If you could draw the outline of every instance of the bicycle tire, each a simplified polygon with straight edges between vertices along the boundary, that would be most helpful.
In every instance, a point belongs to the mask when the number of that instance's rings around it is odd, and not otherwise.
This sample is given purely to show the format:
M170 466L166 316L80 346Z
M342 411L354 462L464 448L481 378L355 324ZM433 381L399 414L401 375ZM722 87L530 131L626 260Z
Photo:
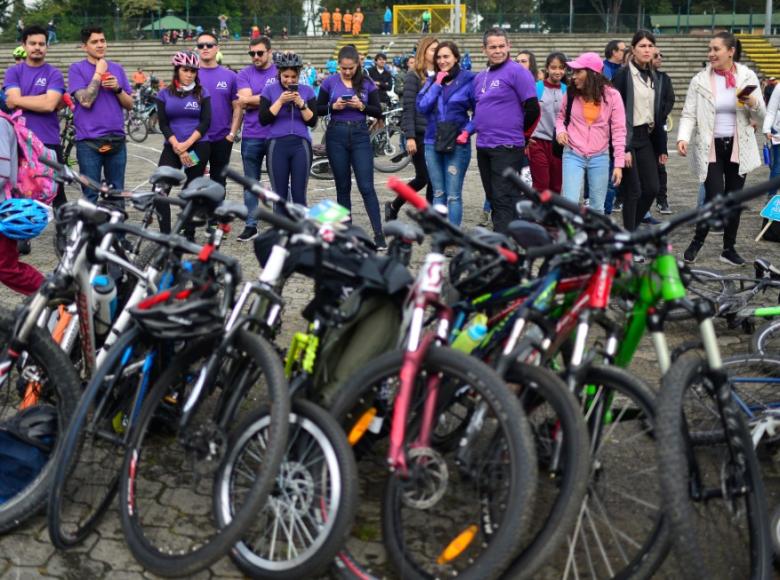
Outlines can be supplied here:
M579 569L566 577L629 578L650 578L665 560L669 550L669 528L662 509L660 481L654 462L647 462L647 455L655 457L655 413L653 392L637 377L620 368L591 365L579 383L582 390L579 395L590 433L592 464L588 480L588 490L574 528L569 530L568 546L564 546L550 562L560 575L561 563L567 572L575 565ZM611 413L601 415L596 412L602 401L608 404ZM604 430L595 438L594 431L600 423ZM587 545L589 537L596 538L592 548ZM594 554L602 560L593 561Z
M149 131L146 120L141 117L131 114L128 118L126 124L127 135L136 143L142 143L147 139Z
M679 358L664 376L658 399L658 460L667 513L671 529L673 547L681 570L686 578L719 578L723 572L730 578L737 578L737 572L749 569L749 578L771 578L771 553L768 516L759 466L746 425L731 397L727 398L722 416L708 371L708 364L694 353ZM744 480L739 484L748 492L742 508L731 497L720 503L717 493L722 497L728 483L721 480L726 469L730 469L733 458L744 464L736 468L743 471ZM734 504L723 507L724 516L712 521L718 524L717 536L702 536L698 514L700 509L717 507L722 503ZM726 535L738 511L743 510L747 520L745 528L749 538L749 554L737 554L740 549L739 542ZM705 419L706 432L713 431L713 426L720 426L722 437L696 441L695 434L699 429L700 419ZM707 463L704 451L718 446L726 447L724 457ZM714 489L717 495L711 495L703 478L714 474L718 484ZM695 408L711 401L715 405L698 414ZM690 493L705 494L706 502L695 501ZM689 406L685 396L689 394L695 397ZM733 434L727 437L724 425L728 425ZM728 550L717 549L728 545Z
M485 507L486 502L471 502L463 495L460 505L466 508L475 506L480 518L470 545L485 549L478 557L461 550L457 570L460 578L481 578L496 577L507 568L519 550L523 534L528 527L536 484L536 465L534 445L527 420L517 398L513 396L493 370L480 361L448 348L433 347L426 353L417 378L423 381L426 374L442 374L442 384L453 381L445 391L441 386L439 393L452 393L466 385L475 396L488 403L491 424L496 426L496 433L506 435L485 454L473 451L480 460L467 466L480 475L478 463L498 454L507 471L503 476L507 489L492 491L501 492L503 510L499 515L494 504ZM403 360L403 352L395 351L376 357L346 381L332 404L331 411L348 431L362 418L364 409L392 390L392 386L382 387L389 380L397 379ZM439 573L443 576L450 575L439 568L452 572L456 567L437 564L437 573L427 569L405 550L398 528L398 507L403 491L398 477L391 475L379 498L382 502L382 532L389 562L395 570L405 578L430 578ZM437 537L440 532L452 540L453 528L444 529L433 524L435 517L430 505L425 511L425 541L438 545L440 550L448 545ZM442 397L436 416L444 412L449 405L457 403L457 397ZM361 440L353 449L362 457L370 456ZM450 487L456 482L451 477ZM386 423L380 432L386 432ZM433 450L432 457L439 453ZM386 465L383 456L381 464Z
M780 357L780 319L774 319L766 322L756 329L751 338L751 350L756 353L767 356Z
M117 382L127 376L123 371L121 379L116 377L115 370L118 362L124 370L130 362L127 348L140 343L141 333L136 326L120 336L82 394L72 420L64 437L64 444L58 457L49 499L47 518L49 536L52 543L58 549L69 549L83 542L96 526L116 495L123 457L120 452L123 448L119 431L129 428L129 424L122 426L120 413L126 401ZM98 452L86 459L82 472L80 461L86 453L86 447L93 442ZM105 460L113 457L118 460L115 465L106 467L106 461L94 459L102 455ZM69 502L68 489L72 489L79 499ZM143 360L148 350L144 349L138 352ZM89 490L95 490L100 496L90 496ZM98 433L102 425L109 433ZM114 421L118 416L120 423Z
M50 335L43 329L35 328L31 333L25 352L29 354L25 369L36 373L36 368L42 369L45 377L35 381L41 384L37 396L56 407L58 419L58 435L64 432L74 412L80 389L80 382L73 365L67 356L53 341ZM18 493L0 503L0 533L8 532L34 516L46 505L57 459L64 438L59 435L47 462L36 477ZM21 376L13 381L13 373L20 363L21 358L7 371L6 382L0 389L0 421L10 418L14 411L9 406L18 407L22 400L18 387L24 387L30 379L24 379L24 384L16 382L22 380ZM15 328L15 315L0 307L0 344L8 345Z
M310 168L310 176L319 180L335 180L328 158L321 158L314 160Z
M411 161L411 157L405 149L405 139L403 133L399 127L391 125L371 136L371 143L374 150L374 166L376 170L385 173L395 173L406 167ZM380 135L386 133L388 135L387 142L382 145L382 151L377 151L377 145L374 141ZM397 143L393 142L397 139Z
M194 365L196 374L202 366L200 359L187 349L175 357L152 389L130 436L123 466L120 487L120 520L129 549L136 559L150 572L163 576L187 576L211 565L227 553L243 536L264 504L273 485L286 448L290 407L287 384L281 363L272 346L262 337L240 330L234 335L234 346L238 360L236 367L244 378L255 377L259 370L266 379L271 403L271 431L273 444L269 447L267 458L246 496L243 504L228 525L214 530L213 489L207 492L211 509L180 513L181 503L168 514L179 513L180 517L163 532L160 548L146 535L162 517L164 505L158 501L150 516L139 515L139 508L144 507L144 494L139 492L139 485L145 485L146 473L169 469L172 485L161 493L182 489L180 482L187 476L181 468L181 459L170 449L180 444L192 453L222 454L208 460L217 474L226 452L219 434L210 431L210 416L188 430L169 433L167 444L158 445L166 455L167 464L151 463L148 467L143 455L153 448L155 432L152 426L155 415L174 415L174 425L178 426L175 403L168 402L165 396L180 390L171 388L189 380L189 365ZM230 398L236 390L244 397L246 384L232 382L220 391ZM213 477L192 473L196 485L204 480L213 481ZM233 412L220 418L229 427L237 415ZM176 533L177 525L186 525L189 536ZM211 398L208 405L203 400L199 408L205 412L211 410ZM164 424L156 431L160 439L165 439ZM203 458L197 458L199 467L204 468ZM158 482L147 480L152 490ZM202 509L189 502L190 510ZM180 547L184 542L190 542L187 548ZM214 391L219 385L207 385ZM215 533L207 538L201 536L211 532ZM172 493L167 503L174 502ZM142 449L148 441L150 447Z
M588 487L588 475L591 468L589 434L577 400L561 379L546 369L518 363L510 368L505 379L508 385L520 385L524 387L518 395L534 432L540 468L539 486L532 519L533 527L521 551L504 575L509 578L518 579L533 578L540 569L560 547L575 522ZM555 437L562 434L564 442L560 452L561 466L556 474L550 467L550 459L556 452ZM540 415L538 423L535 415Z
M352 451L340 426L328 412L310 401L295 400L290 415L290 432L285 455L276 484L276 490L257 516L257 522L247 536L231 550L231 560L249 577L275 579L320 577L341 548L352 526L358 502L357 469ZM215 510L221 523L229 522L233 507L230 494L237 463L252 441L267 427L269 415L267 408L260 408L235 429L230 445L231 451L220 474L220 484L215 502ZM285 547L289 547L297 529L299 540L309 537L311 544L294 550L295 557L284 558ZM258 552L259 540L269 533L280 545L273 554L268 551ZM264 438L248 455L258 462L265 442ZM279 524L280 518L287 520L290 530ZM306 452L304 458L296 454ZM319 513L326 506L326 514ZM319 450L322 458L316 459Z

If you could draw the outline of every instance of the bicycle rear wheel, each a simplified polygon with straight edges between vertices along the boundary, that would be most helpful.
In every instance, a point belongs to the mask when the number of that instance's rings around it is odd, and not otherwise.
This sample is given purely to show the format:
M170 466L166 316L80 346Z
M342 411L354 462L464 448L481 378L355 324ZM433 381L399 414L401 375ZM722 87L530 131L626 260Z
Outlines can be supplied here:
M147 139L149 130L145 119L135 114L130 114L126 124L127 133L134 142L141 143Z
M137 560L150 572L165 576L182 576L194 574L224 556L249 528L264 504L272 487L285 451L288 431L290 403L282 365L273 348L265 339L242 330L236 333L232 349L220 361L221 367L214 384L207 385L187 427L180 424L181 408L198 380L205 361L211 354L193 353L188 349L175 358L150 392L138 422L131 433L122 471L120 507L121 523L129 548ZM229 454L230 431L243 412L256 404L251 398L256 396L271 408L269 445L265 460L256 466L255 478L242 480L247 488L233 491L244 500L236 509L229 524L223 526L212 509L223 464Z
M34 328L25 351L5 371L0 389L0 425L9 426L22 412L29 413L40 411L41 415L52 409L56 414L56 423L53 435L46 435L49 450L39 453L40 469L34 474L31 469L24 478L15 477L10 481L4 477L5 473L0 474L0 533L10 531L35 515L45 506L53 479L57 456L62 445L64 433L73 414L79 395L79 379L72 364L65 353L54 343L50 335L40 328ZM9 311L0 308L0 343L4 354L15 328L15 317Z
M672 542L680 568L686 578L741 578L762 579L771 577L771 547L769 539L769 520L759 466L745 422L733 400L729 383L721 385L717 374L710 371L706 362L696 355L688 354L678 359L664 376L658 400L658 461L666 507L672 531ZM725 399L716 393L727 388Z
M704 299L711 303L716 314L719 312L720 306L727 298L738 291L737 282L719 272L702 268L690 268L682 272L687 291L690 297ZM685 320L691 317L690 313L682 308L672 308L667 315L668 320L676 321Z
M364 501L360 503L358 519L348 548L361 547L361 541L376 539L376 504L382 505L382 538L395 574L408 578L431 578L457 575L462 578L491 578L501 575L519 549L532 511L537 468L532 436L522 408L497 375L482 362L447 348L430 348L415 379L415 396L406 433L409 475L387 474L385 446L404 353L391 352L374 359L345 383L332 406L356 452ZM429 448L413 445L419 430L422 398L428 378L440 376L434 424L435 428L474 409L457 445L452 445L449 437L432 436ZM377 484L380 477L387 479L384 494ZM373 565L384 566L378 557Z
M315 159L310 168L310 174L313 178L321 180L334 180L335 178L332 171L329 160L326 158L321 158L319 159Z
M762 355L773 357L780 357L780 319L767 321L754 332L751 341L751 350Z

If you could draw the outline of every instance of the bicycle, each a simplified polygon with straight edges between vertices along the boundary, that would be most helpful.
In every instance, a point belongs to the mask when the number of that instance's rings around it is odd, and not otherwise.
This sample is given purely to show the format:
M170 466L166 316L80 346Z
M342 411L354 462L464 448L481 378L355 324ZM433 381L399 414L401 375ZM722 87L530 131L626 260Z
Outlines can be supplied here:
M406 150L406 138L400 126L401 108L397 108L383 112L382 120L377 120L370 129L370 139L374 154L374 167L379 171L385 173L395 173L406 167L411 161L411 157Z

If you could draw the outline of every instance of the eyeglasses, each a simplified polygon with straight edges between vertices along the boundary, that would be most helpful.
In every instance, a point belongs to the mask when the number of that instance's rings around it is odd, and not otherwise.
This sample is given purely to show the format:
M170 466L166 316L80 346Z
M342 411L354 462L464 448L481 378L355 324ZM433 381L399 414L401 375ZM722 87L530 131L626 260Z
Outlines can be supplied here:
M209 49L213 48L218 45L215 44L217 43L199 43L196 45L198 49Z
M250 50L247 54L252 57L261 57L265 55L267 51L254 51Z

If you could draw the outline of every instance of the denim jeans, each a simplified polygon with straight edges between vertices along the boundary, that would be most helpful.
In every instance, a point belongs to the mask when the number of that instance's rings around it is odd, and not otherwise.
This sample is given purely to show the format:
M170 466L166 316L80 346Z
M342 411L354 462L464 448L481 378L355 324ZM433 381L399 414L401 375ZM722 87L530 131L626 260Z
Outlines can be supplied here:
M590 209L600 213L604 213L606 195L609 179L610 156L608 151L589 157L581 156L568 147L564 150L563 159L563 173L562 196L578 204L585 176L587 174L590 196Z
M98 182L104 180L116 189L124 190L127 155L125 142L116 142L114 150L107 154L101 154L83 141L76 141L77 160L80 172ZM98 198L98 191L82 186L82 192L87 199L94 203Z
M614 159L610 157L609 172L610 179L608 179L608 186L605 201L605 207L604 207L606 215L611 215L613 211L614 204L618 193L618 189L613 183L611 179L612 174L614 169Z
M244 175L252 179L259 180L263 161L267 151L267 140L256 138L246 138L241 140L241 152ZM258 198L253 194L246 190L244 192L244 203L249 212L246 222L246 227L257 227L257 221L253 216L254 211L258 208Z
M456 225L460 225L462 221L463 206L462 199L462 192L464 179L471 157L471 145L469 143L462 145L456 145L453 153L438 153L433 144L425 144L425 157L429 176L433 189L433 204L447 205L449 221Z
M365 123L348 123L331 121L326 132L326 148L328 157L335 179L338 203L351 211L351 190L352 184L351 173L353 172L375 236L382 233L382 229L378 198L374 186L373 150L371 146L368 129Z

